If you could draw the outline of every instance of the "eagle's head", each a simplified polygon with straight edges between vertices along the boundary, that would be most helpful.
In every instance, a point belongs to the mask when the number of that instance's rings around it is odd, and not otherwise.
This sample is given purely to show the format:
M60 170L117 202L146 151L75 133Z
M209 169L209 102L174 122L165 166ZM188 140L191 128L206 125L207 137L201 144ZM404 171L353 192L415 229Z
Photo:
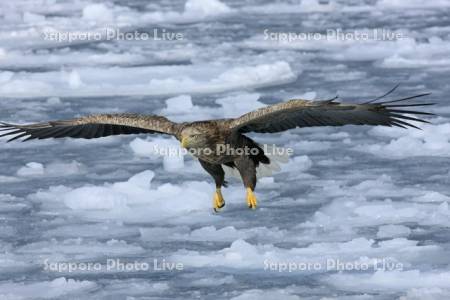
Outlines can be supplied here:
M181 144L183 148L201 148L205 146L208 142L207 135L204 130L195 126L189 126L184 128L181 132Z

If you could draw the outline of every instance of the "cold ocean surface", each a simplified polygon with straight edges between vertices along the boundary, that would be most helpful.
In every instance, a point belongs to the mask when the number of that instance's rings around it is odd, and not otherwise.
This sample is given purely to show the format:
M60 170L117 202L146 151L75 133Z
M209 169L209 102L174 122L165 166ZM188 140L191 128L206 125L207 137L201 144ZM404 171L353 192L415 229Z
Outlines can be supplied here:
M313 0L299 2L191 0L185 1L86 1L24 0L0 2L0 121L22 123L68 118L97 113L133 112L164 115L176 121L234 117L263 106L290 98L327 99L338 94L342 100L359 103L384 93L398 83L402 84L391 98L429 91L434 94L421 101L437 102L436 106L423 108L438 115L427 119L433 123L420 125L423 130L355 126L297 129L277 134L249 134L259 142L293 148L295 153L275 176L261 179L256 189L260 207L254 212L246 208L243 184L233 178L224 193L226 206L220 214L212 214L213 181L191 157L160 157L154 147L179 147L175 140L161 136L116 136L93 140L51 140L7 143L0 142L0 299L364 299L450 299L450 104L449 100L450 42L449 0L337 1L321 4ZM371 34L375 28L402 35L398 40L323 38L328 28ZM104 27L156 35L157 39L138 40L106 39ZM96 32L98 39L69 41L48 39L44 33ZM282 33L322 33L317 39L275 40ZM163 40L162 33L179 34L183 39ZM125 271L116 264L131 263Z

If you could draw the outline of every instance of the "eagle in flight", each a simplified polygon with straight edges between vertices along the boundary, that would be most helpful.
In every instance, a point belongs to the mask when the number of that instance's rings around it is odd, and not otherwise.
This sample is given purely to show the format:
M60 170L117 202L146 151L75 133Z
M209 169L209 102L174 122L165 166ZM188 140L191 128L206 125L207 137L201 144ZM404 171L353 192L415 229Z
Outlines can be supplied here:
M246 189L246 200L249 208L256 209L257 201L254 192L257 180L256 168L261 164L270 164L270 159L264 152L260 145L244 134L253 132L258 133L276 133L299 127L358 125L375 125L419 128L408 121L428 122L413 115L433 115L422 111L411 110L411 107L430 105L434 103L410 103L409 100L429 95L428 93L382 102L378 101L394 91L397 86L385 94L366 102L357 104L338 102L336 97L330 100L314 101L295 99L258 109L236 118L176 123L162 116L133 114L101 114L66 120L51 121L26 125L19 125L0 122L0 130L4 132L0 136L15 135L7 142L25 137L24 141L35 139L60 138L64 137L89 139L122 134L164 134L173 136L198 159L201 165L214 179L216 188L213 198L213 210L217 211L225 205L221 191L221 187L226 187L225 174L223 166L231 167L238 171ZM228 149L246 149L250 151L217 151L219 145L226 145Z

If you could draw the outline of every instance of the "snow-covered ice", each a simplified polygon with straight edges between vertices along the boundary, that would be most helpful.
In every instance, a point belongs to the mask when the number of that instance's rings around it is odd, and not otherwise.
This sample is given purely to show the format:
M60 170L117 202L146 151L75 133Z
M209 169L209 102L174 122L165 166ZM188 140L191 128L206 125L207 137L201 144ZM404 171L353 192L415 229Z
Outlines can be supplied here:
M260 179L257 189L259 208L250 212L245 205L245 192L240 181L230 176L229 187L223 190L226 206L220 214L211 213L213 182L194 159L184 153L176 140L161 135L116 136L93 140L49 140L9 143L0 137L0 299L360 299L446 299L450 297L450 129L449 78L450 24L448 1L395 0L361 1L341 0L263 1L195 0L159 1L18 0L0 2L0 121L21 123L70 118L88 114L130 112L164 115L177 122L233 117L289 98L328 99L338 95L345 101L360 102L379 96L400 82L396 95L407 96L422 92L433 92L423 100L437 103L425 109L438 115L426 118L431 124L417 124L422 130L377 127L303 128L277 134L251 134L258 142L295 150L287 164L280 164L281 170ZM399 34L400 39L328 38L327 29L370 35L380 28L386 34ZM150 40L107 39L106 28L131 33L135 31L150 35ZM93 33L94 39L50 40L47 35L66 32ZM287 41L282 33L315 33L314 38ZM161 33L179 34L180 39L163 39Z

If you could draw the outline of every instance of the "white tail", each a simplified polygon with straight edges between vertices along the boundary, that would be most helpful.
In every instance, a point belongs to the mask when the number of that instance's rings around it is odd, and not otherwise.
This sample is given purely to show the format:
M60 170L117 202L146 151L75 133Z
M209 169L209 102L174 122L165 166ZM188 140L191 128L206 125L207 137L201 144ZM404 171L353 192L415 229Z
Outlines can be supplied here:
M260 163L256 170L257 178L267 177L272 176L273 173L281 170L280 164L284 164L288 162L290 154L286 149L279 147L274 146L276 145L268 145L264 144L259 146L263 149L265 154L270 160L270 164L264 164ZM231 177L240 178L239 171L235 168L233 168L223 165L224 170L226 175Z

